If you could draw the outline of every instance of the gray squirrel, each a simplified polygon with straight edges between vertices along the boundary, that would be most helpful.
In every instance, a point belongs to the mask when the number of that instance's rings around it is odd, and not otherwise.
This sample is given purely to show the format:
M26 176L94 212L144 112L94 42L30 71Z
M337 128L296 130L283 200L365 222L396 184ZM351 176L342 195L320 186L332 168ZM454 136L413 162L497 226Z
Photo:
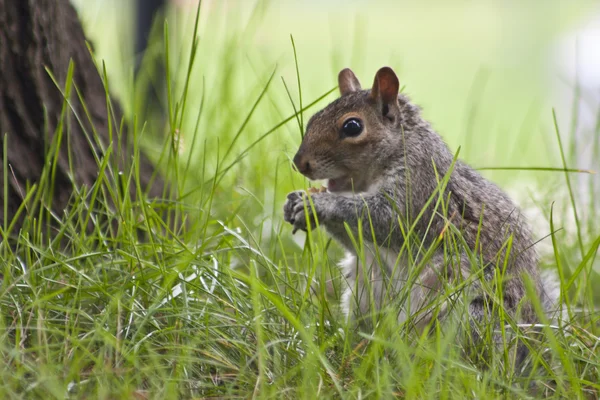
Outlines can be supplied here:
M539 320L526 294L526 280L529 279L544 309L548 312L557 302L556 288L540 272L532 235L519 209L501 189L459 159L455 161L452 153L442 139L421 116L420 109L399 92L399 81L392 68L384 67L377 72L371 90L362 90L359 81L350 69L343 69L337 77L341 96L311 118L299 149L293 160L296 169L311 180L327 180L327 191L302 191L289 192L284 208L284 219L296 229L306 230L317 222L348 252L341 265L347 286L341 300L343 312L349 316L364 317L380 310L409 288L404 302L397 310L399 323L411 318L417 329L445 314L423 311L449 284L467 280L476 272L481 278L470 281L466 306L473 327L483 320L496 301L517 324L533 324ZM459 232L463 244L458 256L441 243L448 231ZM417 256L411 254L406 243L408 230L421 240ZM415 275L412 270L419 262L419 257L424 261ZM362 251L356 247L360 235L364 244Z

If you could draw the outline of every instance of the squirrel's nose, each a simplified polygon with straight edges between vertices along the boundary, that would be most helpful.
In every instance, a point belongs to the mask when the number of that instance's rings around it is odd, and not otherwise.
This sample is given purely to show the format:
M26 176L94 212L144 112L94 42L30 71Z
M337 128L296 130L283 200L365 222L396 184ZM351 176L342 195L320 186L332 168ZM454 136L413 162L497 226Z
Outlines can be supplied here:
M295 156L293 160L295 167L299 172L303 174L307 174L309 171L310 173L311 167L309 162L299 151Z

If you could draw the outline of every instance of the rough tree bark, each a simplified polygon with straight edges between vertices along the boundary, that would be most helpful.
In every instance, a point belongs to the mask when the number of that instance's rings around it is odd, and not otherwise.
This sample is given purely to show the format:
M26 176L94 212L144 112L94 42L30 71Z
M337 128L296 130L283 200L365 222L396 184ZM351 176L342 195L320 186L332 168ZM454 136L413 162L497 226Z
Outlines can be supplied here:
M70 123L69 132L75 182L80 185L91 185L97 177L98 167L89 144L84 135L84 128L91 133L92 124L106 147L108 143L108 117L104 85L86 46L84 33L76 12L68 0L0 0L0 142L3 146L7 134L9 172L8 183L8 214L3 216L4 194L4 159L0 149L0 225L6 218L10 221L21 204L26 184L38 181L45 163L45 151L57 128L64 99L45 69L52 71L60 86L64 87L70 60L74 62L74 82L82 96L91 118L91 125L74 91L70 99L76 113L81 117L84 127L69 113ZM73 189L68 176L69 169L65 137L59 156L51 208L61 216ZM142 184L148 184L153 167L146 157L141 157ZM116 121L120 121L122 113L113 100ZM154 185L151 195L160 193L160 183Z

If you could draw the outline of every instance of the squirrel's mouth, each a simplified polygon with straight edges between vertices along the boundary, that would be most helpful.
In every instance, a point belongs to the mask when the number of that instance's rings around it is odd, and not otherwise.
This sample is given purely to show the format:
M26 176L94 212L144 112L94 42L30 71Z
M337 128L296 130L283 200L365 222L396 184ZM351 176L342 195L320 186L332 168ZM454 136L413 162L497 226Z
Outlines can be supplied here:
M327 188L329 192L335 192L352 191L352 178L343 176L345 177L341 177L333 179L328 179Z

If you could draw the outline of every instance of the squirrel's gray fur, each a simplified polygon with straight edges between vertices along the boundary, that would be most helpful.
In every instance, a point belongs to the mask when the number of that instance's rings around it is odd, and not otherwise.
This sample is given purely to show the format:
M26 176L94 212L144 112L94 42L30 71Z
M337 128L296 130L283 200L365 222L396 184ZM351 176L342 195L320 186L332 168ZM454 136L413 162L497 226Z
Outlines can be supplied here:
M405 240L405 231L415 222L414 234L422 239L424 254L453 225L454 232L459 231L474 257L469 258L465 252L452 263L439 243L410 289L410 304L398 310L399 320L404 321L429 303L431 296L444 291L446 283L466 278L479 268L483 277L479 282L492 281L498 268L503 272L502 295L504 309L519 323L533 323L538 320L531 304L526 298L525 276L529 277L543 305L548 309L556 302L556 293L550 293L538 270L538 259L531 233L519 209L499 187L484 178L471 167L459 160L453 165L453 154L442 139L422 117L419 108L411 103L406 96L398 93L398 79L390 68L384 67L377 73L372 90L361 90L359 82L348 68L339 74L341 97L310 118L302 143L294 160L297 169L311 179L329 179L329 191L308 195L303 190L290 193L284 206L284 218L297 229L307 230L306 216L316 215L318 221L348 252L343 268L348 284L341 303L347 313L362 316L381 307L404 289L412 267L419 261L410 259L405 251L399 256ZM491 306L485 291L475 279L469 291L468 309L473 321L480 321ZM352 117L362 123L363 131L357 136L344 134L344 126ZM360 224L366 249L363 257L359 257L347 229L358 239ZM436 192L448 171L452 171L441 195L445 209L436 204L440 194ZM421 323L428 323L432 314L424 314ZM510 254L506 254L507 242L510 238Z

